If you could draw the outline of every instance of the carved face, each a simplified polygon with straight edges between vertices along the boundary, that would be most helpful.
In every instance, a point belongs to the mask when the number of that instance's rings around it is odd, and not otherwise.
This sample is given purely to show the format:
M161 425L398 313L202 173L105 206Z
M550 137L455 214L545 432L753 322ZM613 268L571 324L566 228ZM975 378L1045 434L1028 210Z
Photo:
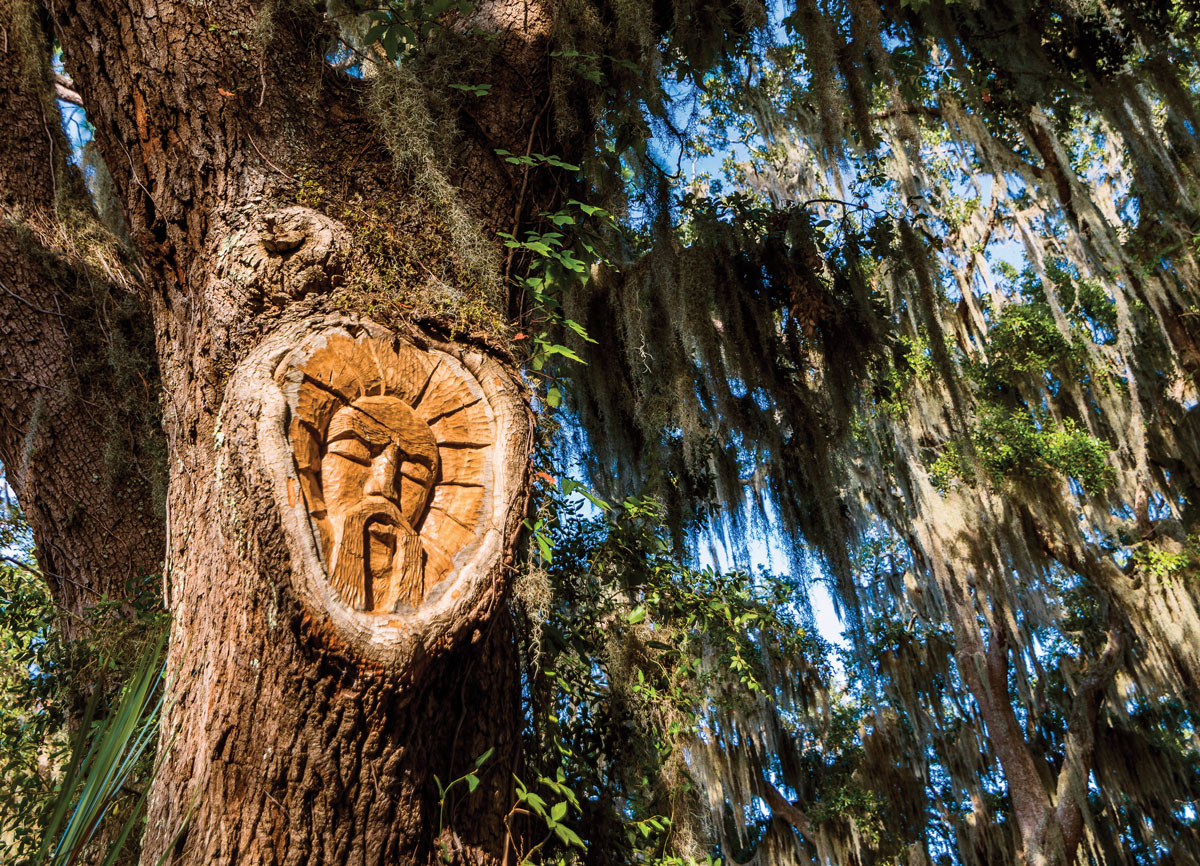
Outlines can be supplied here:
M369 395L337 410L329 421L320 465L321 489L332 536L329 553L332 582L347 603L356 609L392 610L398 602L418 604L424 592L424 554L416 528L424 513L439 467L437 442L431 429L398 397Z
M326 450L321 462L321 478L324 502L331 517L354 507L360 502L381 499L380 510L389 513L397 509L410 530L415 527L422 515L437 474L438 464L437 444L431 429L400 399L388 396L363 397L337 411L331 419L326 434Z
M348 321L331 314L282 324L248 355L229 382L231 446L257 482L265 480L289 557L263 575L302 607L310 633L339 653L397 675L407 675L469 637L504 585L505 558L525 495L529 415L520 384L505 366L474 348L442 345L395 333L360 317Z
M408 614L448 590L446 583L481 541L481 526L491 506L495 418L477 380L454 357L393 339L335 332L310 338L274 374L288 400L288 437L297 485L288 487L289 504L294 507L300 492L327 586L335 591L338 608L391 620L395 614Z

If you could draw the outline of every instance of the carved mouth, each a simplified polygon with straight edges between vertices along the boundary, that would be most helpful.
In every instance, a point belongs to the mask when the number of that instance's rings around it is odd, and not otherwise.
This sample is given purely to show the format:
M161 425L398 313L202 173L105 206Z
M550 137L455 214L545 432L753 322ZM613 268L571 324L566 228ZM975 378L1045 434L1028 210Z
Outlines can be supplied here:
M386 519L373 519L366 525L369 557L368 567L374 572L381 572L390 566L396 549L397 539L397 528L391 521Z
M378 607L382 599L389 594L389 587L397 545L396 528L394 524L373 518L367 525L366 530L365 560L363 564L365 576L369 578L369 597L368 606L373 609Z
M396 529L395 525L386 519L372 519L367 526L367 533L371 540L392 545L394 546L394 542L396 534Z

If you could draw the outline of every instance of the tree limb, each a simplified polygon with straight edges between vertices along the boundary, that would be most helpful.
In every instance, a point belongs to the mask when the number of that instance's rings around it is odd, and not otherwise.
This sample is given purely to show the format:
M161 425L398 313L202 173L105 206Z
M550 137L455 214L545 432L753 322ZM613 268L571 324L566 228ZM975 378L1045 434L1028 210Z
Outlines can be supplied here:
M809 842L816 844L815 832L811 820L801 808L787 799L772 783L763 778L762 783L762 795L773 813L784 820L795 829Z

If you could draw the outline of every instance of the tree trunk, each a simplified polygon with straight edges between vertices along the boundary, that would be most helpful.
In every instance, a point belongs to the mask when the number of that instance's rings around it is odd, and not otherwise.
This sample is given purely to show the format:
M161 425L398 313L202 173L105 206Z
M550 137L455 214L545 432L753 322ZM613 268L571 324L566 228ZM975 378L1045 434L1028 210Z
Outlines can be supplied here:
M504 820L519 759L519 680L507 596L508 573L525 506L531 422L518 376L501 346L506 301L472 282L456 201L429 196L387 149L386 125L368 109L372 85L332 72L323 55L332 32L314 7L121 2L53 5L54 28L129 219L130 233L153 285L151 301L162 377L169 466L166 601L173 615L161 772L152 793L142 861L204 864L500 862L505 852ZM444 174L471 193L461 201L485 237L546 205L544 187L510 174L493 149L527 152L544 114L547 18L537 4L481 3L474 24L494 30L506 52L494 69L491 105ZM490 748L476 791L458 784L442 804L437 787L461 776Z
M80 615L102 598L125 599L127 581L160 573L163 551L161 456L156 368L149 318L119 244L95 217L78 172L67 164L68 144L62 132L49 73L49 48L32 5L3 1L0 12L7 36L0 66L0 116L6 120L0 138L0 454L0 462L33 531L38 561L58 604L68 612L64 627L67 638L79 636Z
M998 569L990 554L980 516L1002 505L981 498L971 504L956 494L957 502L941 511L937 522L918 530L923 549L930 553L930 569L940 591L955 639L957 667L967 688L975 700L990 744L1005 776L1020 846L1021 862L1030 866L1069 866L1077 861L1087 806L1087 781L1092 765L1097 720L1105 689L1112 678L1126 646L1125 626L1115 607L1111 610L1107 644L1099 655L1088 659L1074 688L1066 731L1065 760L1057 772L1029 746L1010 691L1010 633L991 591Z

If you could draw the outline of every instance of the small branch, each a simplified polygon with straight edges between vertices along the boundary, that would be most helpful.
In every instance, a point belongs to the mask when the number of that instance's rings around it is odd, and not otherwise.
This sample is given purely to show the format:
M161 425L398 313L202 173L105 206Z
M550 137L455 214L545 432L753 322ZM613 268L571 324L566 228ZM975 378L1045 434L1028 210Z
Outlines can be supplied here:
M256 153L260 156L267 165L274 169L285 177L294 182L298 182L293 176L289 174L265 156L265 155L259 147L252 136L248 134L247 137Z
M15 299L37 312L47 315L62 317L61 313L53 311L40 307L9 289L4 282L0 279L0 289Z
M531 166L526 164L524 168L520 190L514 212L512 234L515 237L519 228L522 208L523 209L529 174ZM528 158L532 152L533 141L538 125L551 102L551 96L548 96L545 102L532 122L530 129L524 156ZM510 248L504 265L504 278L507 283L515 249Z
M44 572L31 568L26 564L14 558L4 555L0 555L0 561L6 562L25 571L31 575L38 578L50 577L70 583L77 587L93 594L102 599L106 596L99 592L93 588L71 578L50 572Z
M978 256L982 256L999 221L999 196L993 196L984 233L979 242L980 252L976 254L971 254L967 263L964 279L964 283L969 289Z
M1128 643L1128 637L1116 607L1111 605L1105 646L1098 659L1089 666L1076 689L1068 724L1064 760L1056 783L1055 816L1062 835L1062 843L1069 858L1073 856L1081 841L1083 830L1083 808L1078 799L1080 795L1086 797L1087 783L1095 748L1095 731L1104 689L1115 674Z
M882 120L903 115L917 115L935 118L940 118L943 113L939 106L916 105L907 104L899 106L892 106L887 109L871 114L873 120Z
M795 804L791 802L772 784L764 779L762 783L763 796L773 813L784 820L799 832L806 840L815 844L814 830L811 821L805 812Z
M58 100L64 101L82 108L83 106L82 100L78 92L60 83L56 82L55 87L55 95Z
M869 213L875 216L891 216L886 209L878 210L871 207L863 201L854 202L832 197L818 197L799 202L786 201L784 205L806 208L820 204L839 205L847 212L852 211Z

